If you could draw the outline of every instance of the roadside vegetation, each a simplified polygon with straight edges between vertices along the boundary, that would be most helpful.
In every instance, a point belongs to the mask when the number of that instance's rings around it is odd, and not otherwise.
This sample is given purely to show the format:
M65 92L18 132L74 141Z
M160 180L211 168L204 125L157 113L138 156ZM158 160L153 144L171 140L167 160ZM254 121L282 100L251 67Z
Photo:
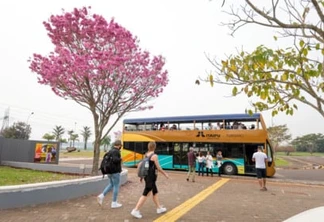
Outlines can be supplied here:
M4 166L0 166L0 186L18 185L44 182L55 181L63 180L74 179L80 178L80 176L55 173L40 171L25 169L15 168Z
M277 167L281 167L288 166L291 164L289 162L280 157L277 157L275 161L275 166Z
M82 158L80 157L87 158L92 158L93 156L93 150L80 150L78 151L68 152L64 151L60 152L60 158L79 158L77 157ZM102 150L100 153L100 157L103 157L104 153Z
M304 156L302 157L311 156L324 156L324 153L320 152L316 152L312 153L308 152L291 152L290 151L289 156ZM277 157L282 156L287 156L286 152L276 152L276 155Z

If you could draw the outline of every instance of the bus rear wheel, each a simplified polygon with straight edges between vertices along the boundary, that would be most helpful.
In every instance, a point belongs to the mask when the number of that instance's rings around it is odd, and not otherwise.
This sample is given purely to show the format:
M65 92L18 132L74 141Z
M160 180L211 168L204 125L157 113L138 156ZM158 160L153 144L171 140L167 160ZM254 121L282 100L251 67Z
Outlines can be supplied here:
M237 170L236 166L232 163L224 163L222 167L223 173L224 174L229 175L233 175L237 174Z

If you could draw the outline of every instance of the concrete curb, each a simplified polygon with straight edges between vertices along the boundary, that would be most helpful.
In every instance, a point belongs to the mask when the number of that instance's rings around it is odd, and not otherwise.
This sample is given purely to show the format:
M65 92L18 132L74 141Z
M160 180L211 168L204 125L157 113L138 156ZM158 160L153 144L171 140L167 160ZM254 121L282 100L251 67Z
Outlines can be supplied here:
M103 178L100 176L96 176L92 177L82 178L79 179L49 182L11 186L0 186L0 209L7 209L47 203L67 200L83 196L97 194L101 192L109 183L107 176ZM37 168L40 170L38 165L47 166L42 170L49 171L54 171L54 169L50 170L48 166L58 167L55 172L62 172L63 168L56 165L35 164L29 163L21 163L4 161L3 165L18 167L19 166L25 168L33 169ZM122 185L126 183L128 178L128 170L123 169L120 182ZM70 167L68 167L67 171L71 171Z
M61 165L53 164L34 163L22 162L7 161L3 161L2 160L1 165L14 167L21 168L31 169L36 170L52 172L66 173L71 174L86 174L90 175L91 173L92 166L91 165L79 164L66 164L66 163Z

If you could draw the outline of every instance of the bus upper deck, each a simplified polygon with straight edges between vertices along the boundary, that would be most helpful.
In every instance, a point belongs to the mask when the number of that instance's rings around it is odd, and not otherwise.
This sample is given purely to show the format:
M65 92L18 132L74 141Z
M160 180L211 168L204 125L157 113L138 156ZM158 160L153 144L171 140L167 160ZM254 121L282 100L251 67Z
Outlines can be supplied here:
M265 130L266 128L261 114L255 114L251 115L245 114L224 114L222 115L207 115L191 116L169 117L138 118L132 119L126 119L123 121L124 127L124 131L160 131L158 130L166 131L170 130L171 131L179 130L183 131L190 130L220 130L224 129L243 130Z

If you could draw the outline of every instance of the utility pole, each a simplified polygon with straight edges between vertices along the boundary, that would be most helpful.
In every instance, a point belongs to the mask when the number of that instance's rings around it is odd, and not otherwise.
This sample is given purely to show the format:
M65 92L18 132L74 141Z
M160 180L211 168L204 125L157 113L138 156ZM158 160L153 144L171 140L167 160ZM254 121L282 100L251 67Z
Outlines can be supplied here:
M29 125L29 121L30 117L35 113L33 112L31 112L28 117L26 121L26 129L24 137L24 139L28 139L27 136L29 132L31 127Z

